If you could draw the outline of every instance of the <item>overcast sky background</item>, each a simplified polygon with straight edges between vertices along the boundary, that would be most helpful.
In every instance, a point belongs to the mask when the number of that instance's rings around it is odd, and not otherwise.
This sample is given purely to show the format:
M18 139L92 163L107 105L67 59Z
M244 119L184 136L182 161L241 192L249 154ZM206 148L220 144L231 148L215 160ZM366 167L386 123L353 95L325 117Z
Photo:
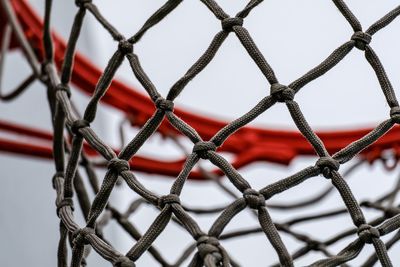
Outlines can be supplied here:
M2 173L0 194L0 266L14 266L17 258L20 266L55 266L59 224L54 205L55 195L50 182L55 169L52 162L0 153ZM269 63L282 84L288 84L322 61L335 49L351 38L352 29L331 1L295 0L267 0L251 12L244 24ZM322 77L304 87L296 97L306 118L314 129L347 129L374 126L389 117L389 110L372 69L361 51L354 49L341 63ZM246 112L269 92L269 85L236 37L232 33L221 48L212 63L188 85L176 102L177 106L216 118L231 120ZM160 92L165 96L173 83L179 79L208 46L214 36L220 29L220 23L200 1L189 0L184 2L161 23L149 31L135 47L143 67ZM0 103L0 119L6 119L43 129L52 130L44 86L37 82L29 91L12 103ZM102 14L126 36L134 34L146 20L164 1L121 0L117 1L95 0ZM244 266L266 266L277 261L276 255L263 233L221 243ZM379 56L398 95L400 86L399 18L373 37L371 45ZM78 49L103 69L117 46L88 12ZM358 200L371 199L389 190L396 180L396 172L388 173L378 164L371 167L365 166L348 182ZM315 158L298 158L288 167L263 162L253 164L239 171L257 189L287 176L315 162ZM233 201L211 183L191 183L187 184L181 198L183 202L196 207L208 207L229 203ZM364 29L398 5L398 1L347 0L348 5L362 23ZM190 236L171 223L155 243L164 256L172 263L192 241ZM115 146L119 146L118 127L123 115L110 107L102 107L92 127L102 139ZM325 240L341 230L353 226L349 216L345 215L331 220L322 220L315 223L301 225L295 228L320 240ZM276 105L251 124L262 127L296 129L284 105ZM67 38L76 9L72 1L54 1L53 26L63 37ZM30 70L18 51L6 57L7 66L3 88L7 90L20 81ZM322 177L316 177L289 191L278 196L274 200L295 201L325 188L330 183ZM156 134L138 153L144 155L154 155L160 158L181 157L182 152ZM300 214L307 214L344 206L339 194L333 194L320 205L296 212L271 212L273 219L279 223ZM173 181L157 175L137 173L138 179L150 189L161 194L167 194ZM126 252L135 242L113 222L105 231L119 251ZM144 233L159 212L147 205L130 219ZM124 186L113 191L112 202L123 211L137 195ZM247 210L233 220L226 230L246 228L259 224ZM125 61L117 75L120 79L144 92ZM244 7L247 1L216 1L232 16ZM195 216L204 231L208 230L216 216ZM83 111L89 98L73 89L73 99ZM297 266L302 266L322 257L319 253L311 253L295 262ZM373 246L366 246L358 259L350 263L357 267L373 250ZM281 235L291 252L301 245L287 235ZM147 253L137 262L137 266L157 266ZM110 266L92 251L89 261L97 266ZM350 237L332 247L332 252L336 253L355 238ZM389 253L394 262L400 261L399 247L395 245ZM28 1L42 14L44 0ZM125 126L127 135L131 137L138 131ZM372 218L379 213L366 211L367 218ZM78 208L75 213L82 224ZM105 172L99 171L99 177L103 177ZM206 191L208 198L201 197Z

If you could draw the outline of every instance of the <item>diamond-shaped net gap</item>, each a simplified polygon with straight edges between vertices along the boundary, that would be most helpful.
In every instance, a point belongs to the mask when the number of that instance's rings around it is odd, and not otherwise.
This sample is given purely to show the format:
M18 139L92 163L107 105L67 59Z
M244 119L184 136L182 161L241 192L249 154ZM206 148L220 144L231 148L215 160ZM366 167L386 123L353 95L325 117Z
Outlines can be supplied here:
M49 101L54 127L53 149L56 172L53 178L53 184L57 194L57 213L60 219L60 239L58 253L58 266L68 266L68 240L72 249L71 266L83 266L90 247L115 266L135 266L135 262L147 251L163 266L180 266L185 259L191 257L189 266L240 266L218 241L263 231L276 253L278 261L275 266L294 266L294 260L313 251L322 252L326 257L309 266L345 266L361 252L366 244L372 244L376 252L361 266L373 266L378 260L384 266L394 266L386 251L400 239L399 231L385 243L380 238L400 228L399 208L392 205L400 186L398 183L393 190L376 200L358 203L343 176L339 171L340 166L350 161L366 148L376 142L400 120L400 108L390 81L377 55L369 44L374 34L392 22L400 13L400 6L395 9L364 30L358 20L342 0L332 0L354 31L350 39L331 53L325 60L298 79L287 85L280 84L272 68L259 50L243 24L244 20L263 0L252 0L238 13L231 18L214 0L201 1L220 22L222 29L215 35L208 48L184 75L172 86L167 95L163 97L142 68L138 57L134 52L134 46L148 30L162 20L183 1L169 0L147 20L141 29L133 36L126 38L104 18L92 0L76 0L77 11L72 27L60 74L55 69L53 42L50 31L52 0L46 0L44 20L43 42L44 46L42 58L38 58L29 47L13 14L12 7L8 1L2 1L3 7L34 72L11 96L2 97L6 99L16 97L36 78L47 84ZM311 128L294 97L305 85L326 73L344 58L354 47L363 51L368 62L376 74L383 93L390 108L390 117L364 136L330 156L324 144ZM206 141L187 123L174 113L174 102L188 83L210 63L229 33L235 35L263 74L271 90L258 104L244 115L228 124ZM298 129L313 147L318 158L315 164L257 190L253 189L245 178L217 151L230 136L276 104L285 104ZM105 95L118 68L124 60L128 61L134 74L148 94L156 108L153 114L130 142L117 153L100 139L90 127L95 118L100 99ZM189 138L194 147L187 155L181 171L174 181L169 194L160 197L142 185L130 170L129 161L146 141L160 126L165 119L181 134ZM70 84L76 44L85 16L91 13L119 45L110 59L82 116L76 113L70 100ZM191 171L200 159L207 160L216 166L229 180L236 190L229 189L209 171L200 168L201 173L233 197L234 201L227 206L210 209L198 209L187 207L180 202L180 195ZM354 225L351 229L324 241L315 240L304 234L299 233L292 228L299 223L348 213ZM183 252L182 256L173 264L169 263L152 244L169 223L176 223L190 234L195 242ZM339 193L346 208L297 218L281 223L274 223L269 214L269 209L286 210L303 207L322 199L334 189ZM323 176L334 185L314 197L294 204L266 202L276 195L300 184L308 179L319 175ZM103 235L103 228L112 217L137 241L125 255L116 251ZM141 198L134 201L127 211L120 211L107 202L120 176ZM142 234L126 219L144 202L157 207L161 211L146 232ZM259 227L242 231L224 232L226 227L234 217L247 208L252 209L259 222ZM107 161L108 170L100 185L92 164L82 149L84 141ZM219 213L217 219L207 231L200 228L190 213ZM304 243L303 247L291 254L280 237L281 231ZM355 233L359 236L334 256L330 253L329 247L336 242ZM73 197L76 194L87 224L82 227L75 222ZM80 163L96 195L91 203L78 168ZM366 221L361 206L382 211L382 215L371 221ZM352 172L367 160L363 159L351 166L347 172ZM71 143L63 134L66 128L72 137ZM181 147L177 138L173 134L172 139Z

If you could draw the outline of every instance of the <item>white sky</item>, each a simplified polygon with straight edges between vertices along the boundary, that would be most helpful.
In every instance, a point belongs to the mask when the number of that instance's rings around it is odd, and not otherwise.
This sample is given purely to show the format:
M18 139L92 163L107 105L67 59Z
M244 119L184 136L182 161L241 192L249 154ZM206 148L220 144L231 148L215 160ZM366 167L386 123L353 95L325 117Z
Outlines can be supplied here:
M268 0L255 9L245 21L245 26L283 84L288 84L319 63L340 45L350 39L353 31L331 1L295 0ZM4 185L0 189L0 250L10 252L0 254L0 266L13 266L15 256L21 265L54 266L59 233L54 204L55 196L50 183L54 170L52 162L0 154ZM314 129L350 128L375 125L389 116L389 110L372 70L361 51L354 49L343 61L326 75L304 87L296 97L306 118ZM144 69L162 94L166 94L173 83L181 77L191 65L204 51L220 28L220 23L200 1L189 0L184 2L164 21L149 31L135 47ZM231 34L211 64L189 84L177 101L177 105L209 116L231 120L246 112L269 92L269 86L236 37ZM164 1L94 0L101 12L127 37L136 32L144 22ZM38 84L14 103L0 103L0 118L13 120L44 129L51 129L44 87ZM276 261L276 256L263 233L222 243L243 266L268 266ZM379 56L398 95L400 86L399 38L400 18L374 36L371 45ZM78 49L103 68L117 46L89 13ZM358 200L363 200L387 191L395 182L396 173L387 173L379 166L365 167L348 182ZM316 159L306 158L297 160L288 167L265 163L257 163L240 170L255 188L260 188L313 163ZM232 201L212 184L188 183L181 200L193 206L208 207ZM348 5L366 28L397 5L398 1L347 0ZM171 263L191 241L190 236L171 224L155 243ZM95 131L111 144L119 144L117 127L122 114L109 108L102 108L94 125ZM338 231L352 226L348 215L337 219L298 226L299 230L323 241ZM283 105L273 107L253 123L263 127L294 129L294 124ZM71 1L54 1L54 26L63 36L67 37L76 8ZM275 198L284 201L294 201L326 187L327 181L320 176ZM6 90L18 81L28 70L20 56L16 54L6 59L9 67L6 71L4 86ZM174 147L155 135L139 153L172 157L180 154ZM166 194L173 180L139 173L138 178L151 190ZM119 251L127 251L134 242L113 223L107 231ZM131 219L141 231L145 231L158 213L147 206ZM123 210L136 195L125 187L114 190L112 201ZM322 203L301 215L342 206L342 202L338 194L334 194ZM228 230L252 226L258 224L248 211L233 220ZM228 14L235 15L248 1L225 1L218 1ZM126 62L116 75L129 84L140 87ZM321 258L321 254L311 254L295 262L298 267ZM280 221L294 216L300 212L286 213L270 211L274 220ZM197 216L203 230L207 230L216 217ZM83 110L88 99L74 89L74 98ZM138 266L156 266L150 256L146 255L138 261ZM282 235L291 252L300 246L291 237ZM90 260L100 266L110 266L93 253ZM333 247L333 252L337 252L353 239L349 238ZM394 262L400 260L397 246L389 252ZM360 256L364 260L372 251L372 247L367 247ZM37 8L42 9L43 0L29 1ZM160 152L156 149L163 145L167 148ZM127 129L129 137L136 131ZM203 199L204 191L211 197ZM355 260L352 267L363 261ZM367 213L369 218L377 213Z

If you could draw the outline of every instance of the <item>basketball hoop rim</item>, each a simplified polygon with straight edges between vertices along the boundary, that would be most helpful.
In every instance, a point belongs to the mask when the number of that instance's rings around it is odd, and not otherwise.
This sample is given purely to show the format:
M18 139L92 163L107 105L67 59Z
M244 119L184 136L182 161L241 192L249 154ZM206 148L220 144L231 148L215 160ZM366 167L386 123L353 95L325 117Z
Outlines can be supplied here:
M288 164L296 157L300 155L315 155L313 148L299 132L287 130L260 128L245 126L227 139L218 151L232 153L236 155L232 166L239 168L257 161L266 161L283 164ZM155 108L150 98L140 93L132 86L128 86L115 78L101 101L123 112L129 117L134 117L131 123L136 126L142 126L154 112ZM43 22L30 5L24 0L12 0L12 5L29 43L39 55L43 53L42 40L42 34ZM87 94L92 94L98 80L103 72L82 54L77 51L73 69L72 82L77 88ZM229 123L192 113L177 107L173 112L193 127L206 140L210 139L214 134ZM333 153L370 132L371 128L360 129L316 132L325 145L329 153ZM383 150L390 148L397 150L398 139L400 128L396 125L385 135L361 153L365 154L371 151L376 155L380 155ZM61 68L66 46L66 42L58 34L52 31L55 51L54 57L57 67ZM158 130L162 135L177 133L173 127L167 123L163 123ZM159 174L174 175L180 171L181 165L180 160L175 169L165 174L161 169ZM18 44L13 37L12 48L17 48ZM28 135L33 132L25 132L21 130L22 134ZM1 126L8 124L4 122L0 125L0 129L5 129ZM152 172L154 172L154 166L152 166Z

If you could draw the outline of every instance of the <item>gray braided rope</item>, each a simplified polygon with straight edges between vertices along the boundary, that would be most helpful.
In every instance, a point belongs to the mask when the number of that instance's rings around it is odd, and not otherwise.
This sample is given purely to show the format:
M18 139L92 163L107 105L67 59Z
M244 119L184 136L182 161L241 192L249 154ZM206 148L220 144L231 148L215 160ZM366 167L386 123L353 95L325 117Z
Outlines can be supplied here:
M345 43L334 51L321 63L287 86L280 84L272 68L257 47L249 33L243 26L243 21L262 0L251 0L235 17L231 17L213 0L201 0L221 23L222 30L216 34L208 48L183 76L171 88L166 97L162 97L143 69L133 47L146 32L162 20L180 4L182 0L169 0L146 21L136 34L126 39L100 12L91 0L75 0L78 10L73 23L60 75L55 71L50 27L52 0L46 0L43 41L45 54L42 63L42 72L38 71L38 60L18 29L18 21L12 20L13 30L17 32L33 72L13 93L0 97L5 100L13 99L24 91L35 78L41 80L47 87L54 128L54 158L56 173L53 178L53 185L56 192L57 213L60 219L60 239L58 253L58 266L68 266L67 243L69 239L72 249L71 266L85 266L86 249L90 246L101 256L115 266L135 266L135 262L147 251L163 266L180 266L186 258L191 257L190 266L239 266L219 241L254 233L263 232L275 250L279 266L294 266L294 260L312 251L320 251L327 257L315 262L309 266L347 266L346 262L356 258L366 244L372 244L376 253L368 258L363 266L372 266L378 259L383 266L393 266L387 252L399 239L399 231L385 244L380 238L400 228L400 208L392 205L400 185L376 201L358 203L344 178L338 171L341 165L351 160L367 147L378 140L394 125L400 122L398 115L400 110L394 90L382 64L370 44L374 34L391 23L400 13L400 7L394 9L363 32L361 24L342 0L332 0L355 32ZM301 88L326 73L342 60L355 47L362 51L375 73L390 109L390 117L365 136L353 142L333 155L329 155L323 143L308 124L295 97ZM272 91L251 110L219 131L208 141L203 140L193 128L174 114L173 102L185 88L211 61L229 34L235 34L265 77ZM319 158L315 164L265 187L258 191L252 188L246 179L223 157L218 153L218 149L228 137L276 104L285 103L296 126L312 146ZM89 124L95 120L97 107L108 88L117 70L125 59L129 61L132 71L155 104L156 110L153 115L118 155L94 133ZM188 155L181 172L175 180L168 195L158 196L143 186L129 169L129 161L158 128L164 119L168 120L178 131L193 142L193 150ZM99 81L82 117L76 114L71 101L69 88L76 45L86 13L92 14L118 44ZM188 207L179 200L189 174L200 159L208 160L223 172L239 193L228 191L235 199L228 206L204 210ZM168 263L153 245L154 240L162 233L170 221L178 224L193 237L194 242L173 265ZM297 232L291 227L299 223L339 215L348 212L354 224L352 228L325 241L318 241ZM333 188L338 192L347 208L308 216L299 217L283 223L275 223L269 214L269 209L291 209L309 205L324 198ZM320 174L334 185L315 198L291 205L279 203L266 205L266 200ZM136 241L129 251L124 255L114 249L102 234L103 227L111 218L115 219ZM120 212L107 201L117 183L118 177L122 178L131 189L141 197L124 213ZM144 202L160 210L159 215L145 233L140 233L127 218ZM225 228L234 217L246 208L253 209L261 227L232 232L224 232ZM100 186L90 161L82 150L84 140L107 161L108 170ZM208 231L202 230L190 213L211 213L218 212L219 216ZM303 247L293 253L288 251L280 236L281 231L305 243ZM346 237L355 234L359 236L335 256L328 251L329 246ZM87 224L81 227L74 220L73 194L76 194ZM79 163L83 166L87 177L95 194L94 201L90 201L78 167ZM370 208L382 211L383 215L370 222L366 221L361 207ZM70 131L73 140L69 143L64 135L65 127ZM12 8L3 1L7 13L12 17ZM105 209L108 215L100 219L100 215ZM211 179L211 174L203 173Z

